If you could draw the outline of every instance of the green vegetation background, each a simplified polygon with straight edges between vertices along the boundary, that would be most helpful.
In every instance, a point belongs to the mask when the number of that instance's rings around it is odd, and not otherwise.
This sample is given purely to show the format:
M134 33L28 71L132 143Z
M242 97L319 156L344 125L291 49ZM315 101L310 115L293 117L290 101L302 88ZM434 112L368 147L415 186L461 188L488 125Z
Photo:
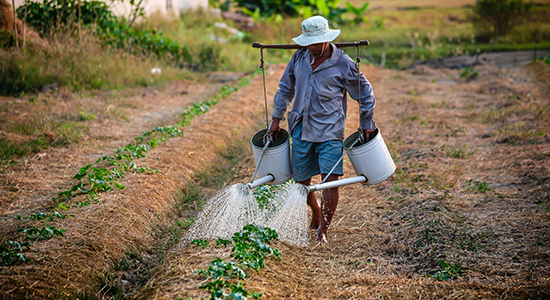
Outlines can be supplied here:
M259 3L267 7L278 1L256 1L236 0L230 10L244 10L254 17L254 26L245 28L229 20L224 20L205 12L183 14L179 18L168 20L159 14L142 19L143 11L136 11L137 18L120 19L114 16L102 2L76 2L60 0L45 1L41 12L32 1L25 10L21 6L17 11L19 17L28 21L49 44L43 47L33 47L28 41L25 48L3 35L0 66L0 94L15 96L39 92L45 85L54 84L76 91L94 89L120 89L127 87L157 85L172 80L184 78L194 80L202 78L205 72L217 71L247 72L257 68L261 51L251 47L252 42L273 43L291 43L291 38L300 34L300 22L307 16L319 13L330 18L332 27L341 29L342 33L337 41L370 40L371 46L362 49L361 54L366 62L378 65L384 60L384 66L390 68L404 68L412 65L411 50L414 43L414 60L422 60L483 52L537 49L550 49L550 4L530 4L528 14L523 13L506 35L492 35L491 26L480 22L475 7L404 7L392 10L369 7L368 3L341 3L335 0L311 2L307 9L292 7L296 12L284 7L276 11L252 11L250 3ZM264 53L267 63L286 62L293 53L287 50L269 50ZM239 34L230 33L220 23L242 30ZM60 6L66 7L68 2L74 4L62 14L58 12ZM161 74L151 74L151 68L161 68ZM211 5L224 7L223 3L212 1ZM524 3L519 0L506 0L501 2ZM284 3L310 3L297 0ZM500 2L495 0L486 0L480 2ZM355 49L349 52L355 57ZM319 6L321 2L328 6Z

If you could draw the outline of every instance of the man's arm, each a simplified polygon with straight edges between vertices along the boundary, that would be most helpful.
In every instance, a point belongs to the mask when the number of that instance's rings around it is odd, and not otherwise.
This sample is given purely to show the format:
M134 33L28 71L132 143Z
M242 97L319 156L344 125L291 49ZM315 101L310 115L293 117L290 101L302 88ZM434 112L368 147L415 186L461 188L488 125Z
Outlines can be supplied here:
M348 75L345 86L352 99L358 100L360 107L360 123L365 140L368 141L374 138L377 127L373 117L374 113L375 102L376 102L372 86L363 74L353 64ZM358 85L358 76L360 80Z
M268 132L274 135L276 139L280 129L280 121L283 120L288 106L291 102L294 97L295 93L295 87L294 64L295 59L297 53L296 52L289 62L283 74L279 83L279 87L274 98L274 107L272 115L272 121L269 127Z
M280 119L274 118L273 118L268 130L268 131L274 138L276 140L280 131Z

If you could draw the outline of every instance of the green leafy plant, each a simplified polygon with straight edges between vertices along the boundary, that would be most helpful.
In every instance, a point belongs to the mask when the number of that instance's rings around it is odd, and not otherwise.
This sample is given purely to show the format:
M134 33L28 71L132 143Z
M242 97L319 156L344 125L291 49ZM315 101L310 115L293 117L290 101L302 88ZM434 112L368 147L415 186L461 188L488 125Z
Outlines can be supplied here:
M52 214L44 213L40 212L32 214L31 214L24 219L30 220L41 221L41 220L52 221L56 219L65 219L67 216L60 213L56 211L55 210ZM20 214L15 217L20 220L23 220L23 218Z
M282 254L275 248L269 246L271 240L279 239L277 233L273 230L269 228L261 228L251 224L249 225L244 226L242 230L234 234L232 238L232 242L228 240L218 239L216 243L218 246L223 245L233 244L230 257L235 260L227 262L218 257L211 262L207 269L202 269L195 272L199 274L205 275L212 280L201 286L200 288L210 291L211 296L210 299L245 299L252 297L259 300L263 293L257 293L253 291L247 291L243 286L240 280L248 277L246 270L252 269L259 273L259 268L265 268L264 259L269 256L274 256L280 259ZM237 284L232 283L232 280L238 280Z
M187 47L164 36L162 32L152 29L139 29L132 26L136 18L143 15L142 1L130 0L129 4L133 7L130 22L120 19L109 9L108 3L97 1L53 0L41 2L26 2L16 10L19 18L25 21L39 32L41 36L49 36L61 27L76 28L80 25L87 27L96 32L104 45L124 49L131 53L137 54L154 55L158 58L170 57L177 63L191 64L193 59Z
M459 74L461 78L465 78L468 82L469 81L476 79L479 75L479 72L474 69L469 67L465 67L462 71L459 72Z
M300 16L306 18L316 15L321 15L330 20L337 21L342 21L343 14L348 10L339 7L340 0L330 0L326 1L318 0L293 0L289 1L271 0L236 0L237 7L241 8L243 12L251 16L267 18L272 17L277 15L282 16L292 16L290 17Z
M207 247L208 245L208 241L203 239L194 239L196 240L192 240L191 243L192 244L196 245L198 247Z
M219 238L216 241L216 246L219 247L225 247L232 244L232 241L231 240L227 240Z
M267 206L271 203L271 199L273 198L275 194L278 190L295 182L292 178L291 180L288 181L279 185L267 185L269 184L259 186L253 190L253 193L258 203L261 208L270 208L265 206Z
M30 250L30 244L28 241L26 242L8 241L8 246L0 245L0 256L3 266L7 266L12 265L19 261L26 262L31 260L24 255L20 253L24 251L24 247Z
M28 227L30 228L19 229L18 231L25 234L27 240L35 242L41 240L51 239L56 236L63 236L66 230L62 229L58 229L54 226L45 226L40 228L33 226Z
M230 278L245 279L247 276L246 272L242 270L238 263L232 262L225 262L220 258L218 257L210 263L209 267L206 270L202 269L197 272L199 274L203 274L208 276L216 280L223 278L229 279Z
M347 8L347 11L353 14L354 14L355 18L351 21L351 23L356 25L362 23L366 23L366 18L364 15L368 8L370 3L368 2L364 3L361 7L357 7L347 1L345 4Z
M269 245L269 240L277 240L278 236L276 232L269 228L264 228L262 229L253 225L246 225L242 231L235 233L233 237L234 245L232 251L231 257L235 259L245 266L254 269L257 273L260 268L265 268L264 261L264 257L273 255L280 258L281 254L277 249L272 249Z

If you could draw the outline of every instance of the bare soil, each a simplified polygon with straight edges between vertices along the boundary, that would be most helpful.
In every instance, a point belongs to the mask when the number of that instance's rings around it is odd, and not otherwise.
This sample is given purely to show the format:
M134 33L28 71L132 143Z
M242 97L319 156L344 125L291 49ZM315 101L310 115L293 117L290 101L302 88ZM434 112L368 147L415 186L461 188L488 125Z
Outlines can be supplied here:
M479 66L477 78L467 81L456 70L432 69L422 66L406 71L387 70L366 66L362 69L373 85L377 99L375 118L397 167L395 174L383 183L373 186L351 185L340 188L340 201L326 244L311 242L307 247L296 247L280 242L273 243L282 253L282 260L270 259L259 273L246 280L245 288L263 292L263 299L546 299L550 296L550 156L548 82L540 81L541 66L531 65L520 69L500 69L490 66ZM64 236L34 243L29 251L23 253L33 261L0 268L0 295L6 299L94 298L111 299L118 295L128 299L197 299L210 297L200 287L206 278L193 272L207 266L216 256L228 258L229 249L205 249L194 246L170 247L162 243L176 221L188 221L199 208L198 202L190 202L185 212L177 205L205 170L227 168L221 161L229 162L233 176L225 185L248 181L254 172L254 163L248 142L253 133L265 127L264 100L261 76L255 76L248 86L240 89L183 128L184 136L172 138L151 151L139 162L159 171L155 174L129 174L123 182L128 188L101 194L100 203L66 211L73 217L48 223L67 230ZM52 148L21 160L18 165L5 168L2 174L0 236L2 243L20 238L17 229L25 225L14 216L52 209L51 197L74 184L72 177L83 166L127 143L141 132L159 126L175 124L178 115L188 104L212 97L221 84L177 82L162 89L146 89L115 101L127 103L123 117L91 120L86 140L63 148ZM285 66L269 66L266 79L267 98L271 101ZM350 100L347 128L349 135L358 127L358 106ZM71 95L67 101L102 103L99 98L73 99ZM346 177L355 176L351 163L345 160ZM205 187L201 193L207 197L216 191Z

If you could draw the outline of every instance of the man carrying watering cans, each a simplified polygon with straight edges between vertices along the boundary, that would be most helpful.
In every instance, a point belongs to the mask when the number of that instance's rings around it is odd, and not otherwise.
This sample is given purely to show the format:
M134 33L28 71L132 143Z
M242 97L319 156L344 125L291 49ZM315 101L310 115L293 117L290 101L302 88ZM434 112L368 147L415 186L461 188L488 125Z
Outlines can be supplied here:
M373 90L369 82L351 58L331 43L340 33L340 30L329 29L327 20L321 16L315 16L302 21L302 34L292 40L304 48L297 50L289 62L279 84L279 88L274 98L274 107L271 124L268 131L276 137L280 130L279 124L293 98L295 98L292 108L287 114L289 128L292 138L292 168L295 181L307 186L311 184L311 178L320 174L323 181L333 181L343 174L342 154L347 107L347 93L360 103L360 118L365 142L375 137L376 126L373 116L375 101ZM317 230L316 241L327 242L327 232L337 206L339 197L338 188L324 189L320 208L314 193L308 193L307 203L312 210L313 219L309 228Z

